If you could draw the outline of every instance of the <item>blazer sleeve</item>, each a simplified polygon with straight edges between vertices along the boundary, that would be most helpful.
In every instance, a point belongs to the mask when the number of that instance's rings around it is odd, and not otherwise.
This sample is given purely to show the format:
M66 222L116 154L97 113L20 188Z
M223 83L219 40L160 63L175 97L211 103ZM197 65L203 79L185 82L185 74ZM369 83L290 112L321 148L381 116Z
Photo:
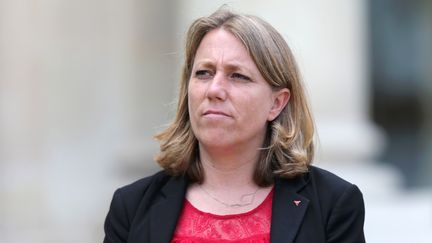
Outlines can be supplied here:
M110 207L109 211L105 220L104 228L105 232L105 237L103 243L126 243L129 232L130 225L125 204L123 201L121 194L121 188L115 191Z
M364 233L363 229L364 223L365 211L363 197L361 192L357 186L351 184L342 194L337 200L329 218L326 231L327 231L327 243L364 243L365 241Z

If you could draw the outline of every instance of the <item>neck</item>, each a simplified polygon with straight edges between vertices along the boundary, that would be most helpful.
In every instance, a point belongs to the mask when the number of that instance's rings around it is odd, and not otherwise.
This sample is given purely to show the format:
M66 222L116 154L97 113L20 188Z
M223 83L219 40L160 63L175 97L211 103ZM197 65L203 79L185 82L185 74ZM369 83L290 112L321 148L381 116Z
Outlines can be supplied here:
M247 151L243 152L239 151L225 152L221 153L220 151L210 151L200 146L200 158L205 177L204 184L210 187L227 188L251 188L256 186L253 180L253 176L256 164L258 160L259 154L258 148L254 151Z

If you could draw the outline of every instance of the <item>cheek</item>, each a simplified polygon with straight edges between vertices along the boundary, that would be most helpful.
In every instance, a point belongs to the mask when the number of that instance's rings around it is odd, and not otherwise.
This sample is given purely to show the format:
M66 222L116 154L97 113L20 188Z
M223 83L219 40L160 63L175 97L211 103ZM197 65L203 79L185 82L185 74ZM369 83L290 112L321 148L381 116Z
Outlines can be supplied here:
M243 102L243 104L241 108L239 108L243 111L242 114L242 118L241 124L243 124L243 126L244 130L248 130L250 131L258 129L260 129L266 126L268 117L269 107L268 102L265 100L256 100L250 99L245 102Z
M190 119L193 120L198 108L201 103L203 94L201 93L204 91L200 90L200 87L196 85L189 85L188 88L188 106Z
M197 95L196 89L194 89L190 84L188 87L188 102L189 110L192 111L194 110L196 101L197 100L196 93Z
M245 100L244 104L244 108L249 114L249 116L254 117L260 121L265 120L267 120L268 115L271 109L272 105L271 97L267 95L259 94L261 95L251 96Z

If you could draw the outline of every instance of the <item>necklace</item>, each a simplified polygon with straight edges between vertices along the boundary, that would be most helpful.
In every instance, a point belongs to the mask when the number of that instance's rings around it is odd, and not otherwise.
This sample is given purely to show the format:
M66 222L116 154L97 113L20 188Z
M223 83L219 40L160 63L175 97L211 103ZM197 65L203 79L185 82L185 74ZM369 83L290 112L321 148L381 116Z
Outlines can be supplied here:
M227 207L236 208L240 207L244 207L250 205L254 202L256 194L260 188L257 188L254 192L245 194L242 194L240 197L239 203L228 203L221 200L216 197L209 192L201 185L199 185L199 188L206 194L215 201Z

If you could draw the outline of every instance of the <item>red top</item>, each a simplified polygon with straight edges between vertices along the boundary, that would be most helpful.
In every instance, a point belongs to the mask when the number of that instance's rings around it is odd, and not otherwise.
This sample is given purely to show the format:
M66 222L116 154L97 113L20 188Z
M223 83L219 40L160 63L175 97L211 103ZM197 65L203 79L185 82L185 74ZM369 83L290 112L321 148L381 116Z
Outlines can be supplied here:
M251 211L239 214L219 215L203 212L194 207L188 200L185 200L182 212L179 219L172 243L259 243L266 243L270 242L270 236L271 214L273 189L261 204Z

